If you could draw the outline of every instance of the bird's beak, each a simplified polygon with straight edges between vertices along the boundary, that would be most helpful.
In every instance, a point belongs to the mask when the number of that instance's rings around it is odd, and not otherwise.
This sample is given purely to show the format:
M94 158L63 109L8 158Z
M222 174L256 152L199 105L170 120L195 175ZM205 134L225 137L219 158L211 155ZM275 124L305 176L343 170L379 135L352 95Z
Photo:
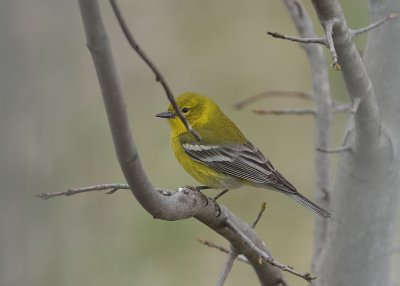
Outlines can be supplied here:
M156 114L156 117L164 118L168 118L168 119L176 117L175 116L175 114L169 111L165 111L167 112L163 112Z

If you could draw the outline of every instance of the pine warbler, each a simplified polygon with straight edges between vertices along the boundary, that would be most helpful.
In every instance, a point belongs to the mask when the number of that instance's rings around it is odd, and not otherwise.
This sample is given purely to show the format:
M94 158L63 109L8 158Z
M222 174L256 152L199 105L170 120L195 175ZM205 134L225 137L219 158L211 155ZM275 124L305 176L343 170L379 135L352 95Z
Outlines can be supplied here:
M167 112L163 112L156 115L158 117L167 118L171 126L172 148L177 159L186 171L199 182L211 188L226 189L234 188L244 185L250 185L279 191L287 195L320 216L329 217L329 213L312 202L298 192L295 187L276 170L271 163L253 144L249 142L238 128L221 110L210 98L195 93L187 92L176 98L178 106L191 125L201 136L201 141L197 141L195 137L189 132L176 114L171 104Z

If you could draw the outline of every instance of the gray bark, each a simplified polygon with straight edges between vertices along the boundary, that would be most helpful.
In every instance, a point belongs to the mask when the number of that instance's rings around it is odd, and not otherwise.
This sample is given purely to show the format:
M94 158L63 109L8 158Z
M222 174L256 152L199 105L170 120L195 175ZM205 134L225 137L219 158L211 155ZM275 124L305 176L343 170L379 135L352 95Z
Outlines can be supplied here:
M327 68L327 64L323 52L323 46L310 44L302 44L307 56L310 67L310 71L312 79L313 97L315 104L315 148L329 150L330 146L332 115L332 103ZM316 151L315 154L315 177L316 203L323 208L329 210L329 202L331 190L330 165L330 154ZM303 38L316 38L316 36L312 22L307 12L300 3L290 0L284 0L286 6L299 33L299 36ZM316 220L313 262L313 269L314 269L323 248L326 239L328 224L328 220L317 217Z
M325 245L318 268L319 279L315 281L317 285L391 285L390 276L390 250L392 249L396 208L399 196L399 160L397 155L399 147L400 98L399 94L400 86L399 76L400 72L400 49L399 21L392 21L370 32L363 63L352 41L351 32L348 28L338 1L312 1L322 24L334 20L333 37L347 90L351 99L361 98L361 102L355 116L349 120L349 131L344 144L351 144L352 152L340 153L331 204L332 216ZM385 17L392 13L400 11L400 2L395 1L370 1L372 22Z

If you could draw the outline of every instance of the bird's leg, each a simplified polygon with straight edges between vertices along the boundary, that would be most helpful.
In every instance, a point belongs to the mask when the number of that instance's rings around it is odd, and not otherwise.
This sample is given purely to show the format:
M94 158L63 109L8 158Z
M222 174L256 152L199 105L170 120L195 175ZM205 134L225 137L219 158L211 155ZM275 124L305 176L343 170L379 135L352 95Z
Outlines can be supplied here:
M229 189L224 189L224 190L216 195L213 199L214 202L219 198L229 191Z
M196 190L200 192L202 190L211 189L211 187L203 185L204 186L198 186L194 187Z
M216 195L212 200L214 203L216 211L216 215L218 218L221 214L221 209L218 203L217 204L217 199L221 197L223 195L229 191L230 190L226 189Z

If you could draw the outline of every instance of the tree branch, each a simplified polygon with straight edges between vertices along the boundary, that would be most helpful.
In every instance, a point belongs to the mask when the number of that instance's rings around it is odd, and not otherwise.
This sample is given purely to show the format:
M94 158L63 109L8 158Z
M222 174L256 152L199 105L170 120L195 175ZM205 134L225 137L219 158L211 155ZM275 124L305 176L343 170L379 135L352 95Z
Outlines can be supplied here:
M260 115L315 115L316 113L315 109L313 108L289 108L271 109L267 109L259 108L257 109L253 109L253 112Z
M351 100L358 108L353 109L356 113L349 118L348 130L353 130L349 136L347 145L351 147L352 152L343 152L339 154L331 208L333 214L328 236L319 260L317 273L319 278L315 285L390 285L389 276L390 262L380 257L382 250L390 246L391 233L390 228L394 212L391 208L395 206L393 202L399 195L393 196L394 192L398 193L398 166L391 158L390 142L382 132L381 122L383 122L377 103L376 94L389 99L390 81L398 83L399 57L398 48L398 26L380 40L373 43L373 54L364 53L364 62L360 56L358 50L353 41L354 34L347 24L339 1L325 0L311 0L322 27L328 22L333 23L332 38L341 68L341 73ZM374 7L370 4L371 9L382 11L382 7L386 5L399 11L399 1L378 1L380 3ZM382 114L391 114L398 130L399 116L389 113L386 106ZM367 70L364 63L374 61L373 69ZM390 57L382 51L387 48L391 50ZM373 85L370 77L380 78ZM399 106L399 99L392 102L392 106ZM397 67L385 73L390 65ZM379 258L368 262L369 257ZM371 38L371 33L368 38L367 48ZM385 34L383 27L379 32ZM395 92L398 98L398 87ZM364 271L371 268L374 271ZM380 88L383 84L387 88Z
M278 38L288 40L296 42L308 44L311 43L319 44L327 46L327 42L325 38L323 37L319 38L313 37L315 38L306 38L302 37L290 36L275 32L267 32L267 34L273 36L271 37Z
M332 35L333 33L333 27L336 20L335 18L334 20L330 20L325 22L323 22L323 25L325 30L327 46L330 51L332 58L333 62L332 63L332 68L333 66L335 70L340 70L341 66L338 63L338 58L333 39Z
M133 36L128 27L117 4L116 0L110 0L111 5L113 9L114 13L127 40L131 46L138 55L147 65L151 69L155 76L157 82L160 82L169 100L178 116L189 132L191 132L198 141L202 140L200 134L195 130L192 127L183 114L181 110L180 110L170 89L162 74L155 65L140 47L133 37Z
M46 200L50 198L61 196L70 196L83 193L89 192L109 190L106 194L112 194L119 190L131 190L130 186L128 184L116 183L114 184L104 184L85 187L79 188L70 189L66 191L49 193L41 193L34 195L37 197ZM158 188L156 188L157 191L164 196L170 196L177 192L164 189Z
M354 118L356 127L355 130L354 144L364 148L355 148L355 150L366 151L364 142L373 138L379 138L380 123L378 107L376 102L375 93L361 58L356 47L352 41L353 35L351 31L348 27L339 2L335 1L328 1L312 0L315 9L322 26L326 27L332 25L332 39L341 66L343 78L345 82L350 98L354 101L357 97L361 97L362 101ZM379 144L378 141L370 145Z
M233 266L234 262L238 256L238 254L235 250L235 249L231 247L231 250L228 256L224 265L223 271L222 271L218 280L216 284L216 286L223 286Z
M279 268L283 271L285 271L302 278L309 282L317 278L310 275L312 274L308 273L302 273L295 271L292 267L285 265L274 259L268 254L262 250L250 240L247 237L230 219L228 219L224 222L226 222L226 226L232 230L232 231L240 236L251 249L255 249L257 253L259 256L258 262L260 265L264 261Z
M81 193L96 191L111 190L106 194L111 194L121 189L130 189L129 185L125 184L101 184L103 185L98 185L81 188L72 189L66 190L68 191L49 193L41 193L36 195L36 197L41 198L47 200L47 199L59 196L69 196Z
M252 111L257 114L262 115L312 115L316 117L318 112L317 108L291 108L269 109L259 108L257 109L253 109ZM349 112L353 114L355 113L354 109L355 105L352 106L348 104L344 104L340 105L336 105L332 107L330 112L333 113Z
M320 148L316 148L316 151L329 154L335 154L345 152L352 151L351 146L342 146L342 147L326 149Z
M130 130L128 117L125 103L121 93L119 80L118 80L109 42L101 17L97 1L79 0L79 4L86 35L87 42L87 46L91 53L96 70L100 85L111 131L115 149L119 163L132 192L140 204L152 215L156 218L168 220L173 220L191 217L193 214L193 200L198 202L202 199L194 190L190 196L180 191L173 196L164 196L158 192L152 185L148 179L141 164L138 152L134 143ZM171 213L171 206L175 210Z
M216 244L210 241L197 238L199 239L196 240L202 244L211 248L214 248L226 254L231 254L231 251L226 248ZM244 257L240 255L235 258L239 261L244 262L242 263L250 264L248 260Z
M311 100L312 96L309 94L305 92L299 91L282 91L278 90L276 91L269 91L254 95L250 97L244 99L234 104L234 105L237 109L241 109L249 105L250 104L262 99L270 97L293 97L303 99Z
M343 111L338 107L332 106L328 75L326 67L326 61L324 56L322 47L317 45L302 45L305 51L309 62L313 89L313 96L315 103L315 133L314 146L326 149L330 146L331 136L332 113L335 111ZM330 159L328 155L320 152L315 152L315 189L316 203L325 209L330 209L330 194L331 190ZM291 0L283 0L301 37L315 37L315 33L312 22L310 17L299 1ZM317 271L316 266L326 240L329 220L325 220L317 218L316 220L313 262L313 270Z
M393 13L382 19L374 23L373 23L366 27L358 29L352 30L350 31L353 33L353 37L360 35L360 34L368 32L380 26L389 20L396 18L399 15L395 13Z
M254 229L260 220L266 208L266 202L263 202L261 206L260 210L256 218L252 224L251 225L252 228Z
M351 107L353 107L349 104L335 104L332 108L332 112L335 113L347 112L351 112Z

